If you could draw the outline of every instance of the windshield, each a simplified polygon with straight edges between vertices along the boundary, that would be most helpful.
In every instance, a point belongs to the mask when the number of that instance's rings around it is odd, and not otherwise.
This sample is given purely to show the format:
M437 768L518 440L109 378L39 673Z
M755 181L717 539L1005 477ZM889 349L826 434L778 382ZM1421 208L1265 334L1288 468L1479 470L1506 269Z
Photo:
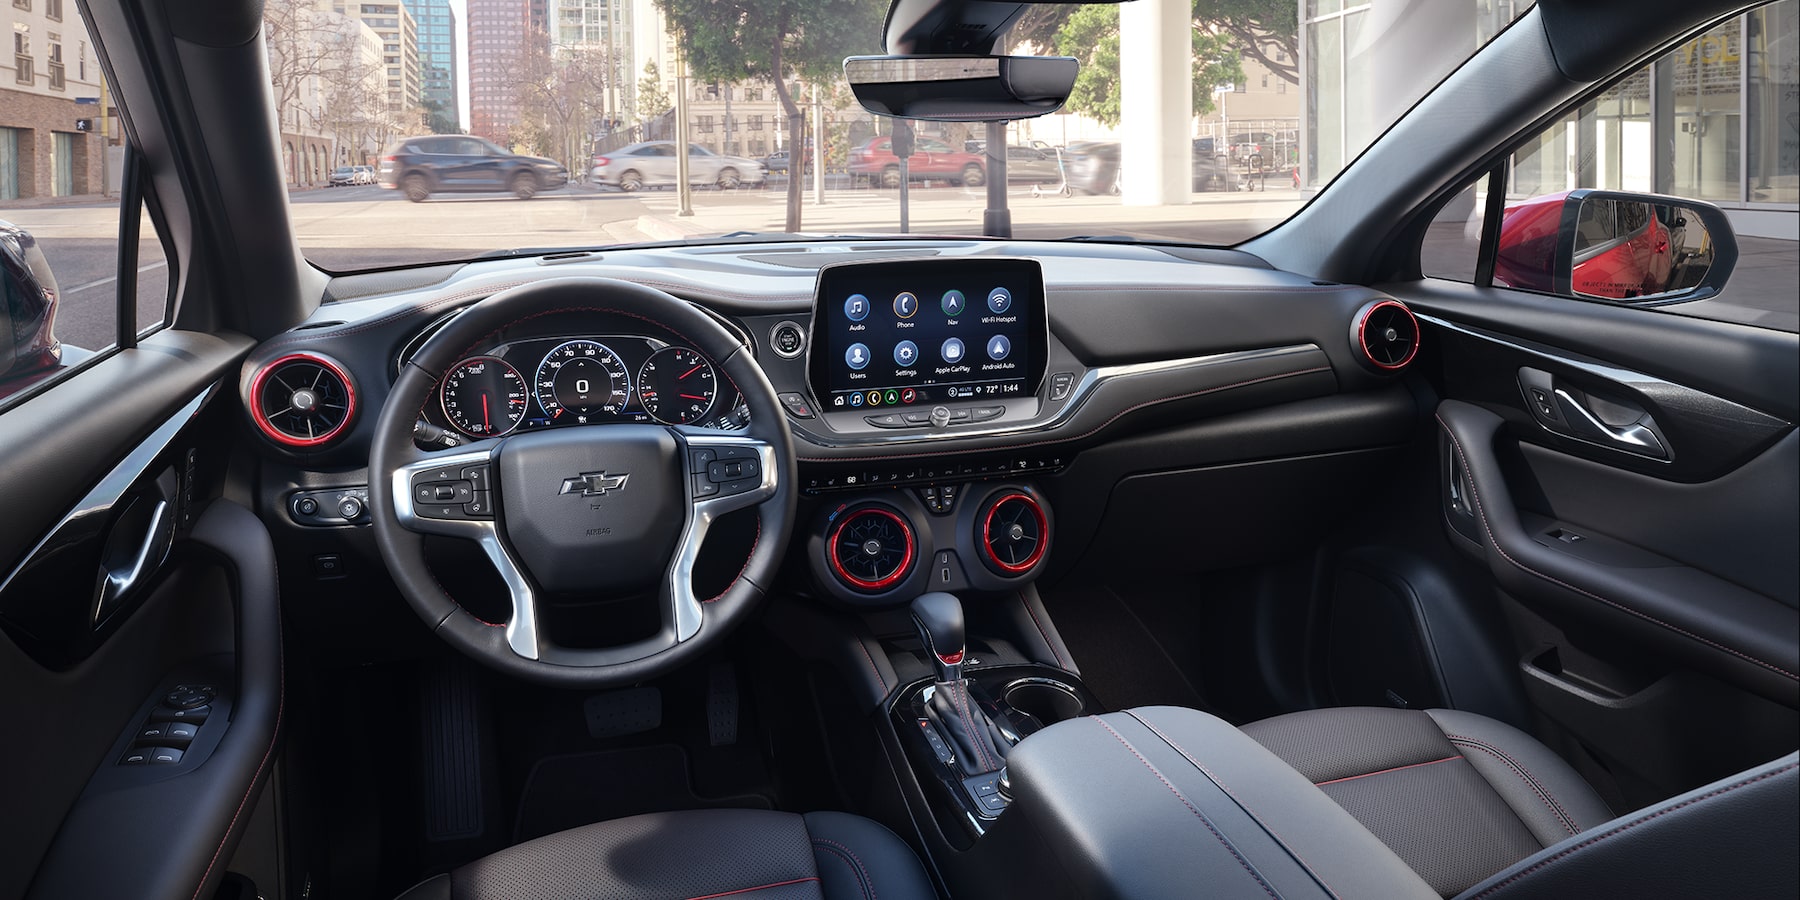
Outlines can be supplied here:
M842 75L844 56L880 53L888 0L268 0L265 27L295 228L308 259L332 272L466 258L495 252L704 238L735 234L982 234L990 180L1002 179L1014 235L1035 240L1077 237L1229 245L1259 234L1293 214L1421 96L1530 5L1509 0L1449 0L1420 4L1308 0L1204 0L1143 16L1113 5L1030 5L1001 44L1013 54L1074 56L1082 66L1072 97L1058 113L1010 123L990 153L988 126L917 121L912 156L894 154L894 122L858 107ZM1121 47L1162 48L1164 69L1191 54L1191 111L1157 101ZM1147 134L1156 135L1165 160L1161 183L1132 167ZM339 165L373 165L373 181L322 191ZM1166 25L1191 31L1191 47L1161 39Z

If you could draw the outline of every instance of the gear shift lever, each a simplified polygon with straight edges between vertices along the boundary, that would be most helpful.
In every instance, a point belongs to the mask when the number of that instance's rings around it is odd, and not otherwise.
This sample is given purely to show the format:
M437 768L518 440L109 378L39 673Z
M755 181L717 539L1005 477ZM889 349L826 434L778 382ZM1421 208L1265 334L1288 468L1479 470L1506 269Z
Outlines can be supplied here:
M970 693L968 681L962 677L966 640L963 612L959 599L950 593L934 592L917 597L911 607L913 620L935 670L937 682L926 707L926 717L951 741L958 765L967 776L979 775L996 771L1003 767L1008 744Z
M962 607L957 597L949 593L934 592L922 595L914 600L911 607L913 620L927 651L931 656L938 683L961 681L961 667L965 656L966 638Z

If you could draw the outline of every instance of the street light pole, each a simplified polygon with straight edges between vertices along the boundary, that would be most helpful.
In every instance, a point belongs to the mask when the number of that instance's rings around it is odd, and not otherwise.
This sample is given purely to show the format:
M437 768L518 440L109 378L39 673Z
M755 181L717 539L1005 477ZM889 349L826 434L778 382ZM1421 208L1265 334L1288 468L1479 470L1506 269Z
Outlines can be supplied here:
M689 131L687 110L688 80L685 53L678 42L676 50L677 83L677 93L675 98L677 185L678 207L677 216L690 217L694 215L691 202L690 168L688 148L689 142Z
M811 155L813 159L813 200L815 205L825 205L824 188L825 136L823 132L823 108L817 84L812 86L812 98L814 130L814 146ZM804 160L801 164L804 173Z

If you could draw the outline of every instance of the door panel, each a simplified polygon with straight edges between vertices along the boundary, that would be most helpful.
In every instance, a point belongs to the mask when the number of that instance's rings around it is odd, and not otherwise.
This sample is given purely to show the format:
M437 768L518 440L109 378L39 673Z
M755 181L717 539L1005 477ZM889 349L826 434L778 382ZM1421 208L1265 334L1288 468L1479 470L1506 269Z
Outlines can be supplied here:
M224 497L233 448L245 428L233 392L217 391L251 344L247 339L166 331L86 368L0 416L0 493L10 501L0 534L0 677L20 703L19 721L38 723L23 740L0 744L0 788L8 814L0 819L0 898L118 896L192 898L203 884L217 883L240 824L233 817L266 777L280 701L278 619L268 536L254 516ZM170 689L184 683L204 683L214 691L210 716L162 749L182 749L184 758L154 765L126 758ZM107 865L93 865L97 848L105 848Z

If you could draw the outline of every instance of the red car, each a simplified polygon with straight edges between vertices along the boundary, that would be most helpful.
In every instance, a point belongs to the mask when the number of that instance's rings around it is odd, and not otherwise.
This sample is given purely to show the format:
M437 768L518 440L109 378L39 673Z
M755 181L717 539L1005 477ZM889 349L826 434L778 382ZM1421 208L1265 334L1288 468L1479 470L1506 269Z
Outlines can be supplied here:
M1494 277L1497 284L1548 292L1571 290L1577 294L1621 300L1669 291L1676 253L1682 243L1684 227L1664 222L1650 204L1603 200L1595 201L1592 213L1584 206L1574 249L1571 284L1565 289L1554 284L1559 229L1569 191L1535 197L1509 206L1504 210Z
M915 152L908 160L910 181L945 179L970 187L977 187L986 183L984 159L978 154L955 150L940 141L923 138L915 138ZM866 178L872 182L878 180L883 187L896 188L900 185L900 160L891 151L891 137L878 135L851 150L849 170L853 178Z

